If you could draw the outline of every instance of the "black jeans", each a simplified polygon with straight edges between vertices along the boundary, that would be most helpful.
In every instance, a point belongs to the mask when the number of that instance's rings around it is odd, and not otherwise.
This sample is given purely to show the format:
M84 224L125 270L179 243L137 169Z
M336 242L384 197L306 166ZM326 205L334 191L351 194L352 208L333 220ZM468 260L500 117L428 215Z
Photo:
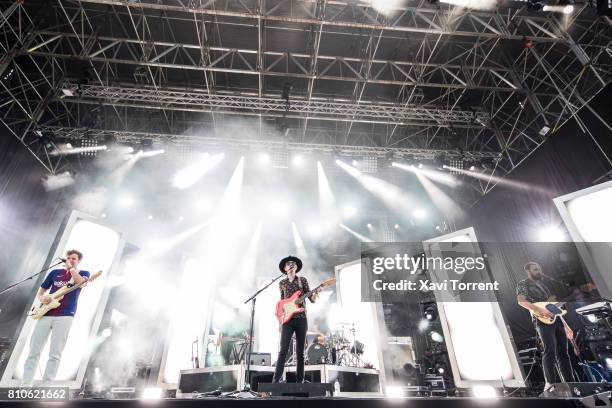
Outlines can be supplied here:
M545 381L550 384L557 382L555 363L557 361L561 376L561 382L573 382L574 378L568 350L568 340L566 336L563 324L558 318L555 323L551 325L544 324L538 321L536 324L536 329L543 344L543 348L542 363Z
M282 326L281 333L280 347L273 381L278 382L281 380L283 373L289 347L292 336L295 331L296 337L296 349L297 365L296 380L298 383L303 381L304 377L304 354L305 340L308 327L307 318L294 318Z

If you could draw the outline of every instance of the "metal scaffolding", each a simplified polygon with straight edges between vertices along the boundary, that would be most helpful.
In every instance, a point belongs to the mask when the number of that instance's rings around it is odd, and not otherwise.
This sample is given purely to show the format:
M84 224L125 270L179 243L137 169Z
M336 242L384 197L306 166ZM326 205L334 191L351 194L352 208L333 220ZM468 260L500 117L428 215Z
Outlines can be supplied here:
M0 120L51 173L58 172L67 160L47 155L57 137L80 138L150 138L171 143L239 143L225 134L238 118L255 129L247 144L283 143L287 146L331 146L348 150L423 154L496 158L494 175L504 177L572 117L612 79L612 24L609 18L596 16L593 8L583 4L573 15L561 18L553 14L531 13L519 2L491 11L470 11L424 1L410 1L386 16L373 8L370 1L314 0L171 0L165 1L55 0L43 15L37 15L37 2L1 1ZM481 193L487 193L495 183L485 183ZM194 128L206 138L194 138Z

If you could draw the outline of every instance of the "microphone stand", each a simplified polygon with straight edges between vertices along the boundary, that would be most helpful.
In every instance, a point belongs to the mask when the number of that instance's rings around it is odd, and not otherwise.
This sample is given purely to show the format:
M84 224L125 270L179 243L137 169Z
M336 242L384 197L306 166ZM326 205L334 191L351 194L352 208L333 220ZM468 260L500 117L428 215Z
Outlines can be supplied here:
M253 341L254 320L256 300L258 295L276 281L280 278L284 276L284 274L280 274L280 275L273 279L267 284L257 291L242 304L245 304L251 301L251 308L250 325L249 332L250 334L247 352L247 364L245 384L243 389L238 392L240 393L244 392L253 396L257 395L251 390L250 383L250 365L252 349Z
M61 258L59 261L54 264L53 264L48 267L44 268L40 271L16 283L8 286L0 291L0 295L21 284L27 281L32 279L37 276L45 272L54 267L59 265L64 262Z

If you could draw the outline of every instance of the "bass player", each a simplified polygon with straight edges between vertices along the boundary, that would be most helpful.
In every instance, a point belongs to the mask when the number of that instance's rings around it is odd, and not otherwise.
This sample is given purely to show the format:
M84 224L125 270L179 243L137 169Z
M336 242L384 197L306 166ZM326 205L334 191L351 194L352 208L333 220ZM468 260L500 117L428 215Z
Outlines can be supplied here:
M556 373L555 364L557 362L563 382L574 382L574 377L568 351L568 339L573 341L573 331L558 318L553 324L544 324L534 317L533 319L536 331L541 339L543 347L542 365L546 384L544 390L548 391L554 382ZM518 283L516 291L518 304L531 312L550 319L554 315L548 310L534 303L548 301L552 298L550 289L543 282L544 275L541 267L538 263L531 261L525 264L524 269L528 277Z
M279 352L277 360L273 382L278 383L282 377L289 347L291 339L294 332L296 339L296 353L297 361L296 382L301 383L304 379L304 355L305 341L308 325L306 315L306 310L295 315L287 322L281 326L281 335ZM279 268L287 277L279 282L280 293L281 299L286 299L292 296L295 292L300 291L302 294L310 291L308 282L306 278L296 276L303 266L302 261L298 258L293 256L289 256L280 260ZM310 302L314 303L318 297L319 290L317 288L309 298Z
M28 357L25 362L22 383L26 386L31 386L42 350L50 334L49 356L43 376L43 382L54 381L58 370L61 358L76 311L79 294L81 290L80 288L65 295L59 307L50 310L42 317L37 322L31 337ZM83 257L82 253L74 249L66 251L65 267L60 269L53 269L42 283L37 293L37 299L43 304L48 304L51 300L50 295L65 286L79 285L85 282L91 274L87 271L79 270L78 266ZM49 290L49 294L45 293Z

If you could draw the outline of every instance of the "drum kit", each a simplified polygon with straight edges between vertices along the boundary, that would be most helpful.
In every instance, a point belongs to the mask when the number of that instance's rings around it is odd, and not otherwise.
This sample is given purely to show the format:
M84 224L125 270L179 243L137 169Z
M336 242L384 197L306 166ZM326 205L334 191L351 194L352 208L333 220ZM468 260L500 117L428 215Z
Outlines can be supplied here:
M354 323L341 323L327 335L315 332L308 332L306 338L306 364L331 364L340 366L357 367L362 367L364 363L361 358L364 351L364 344L356 339L356 332ZM296 363L295 342L293 338L290 348L292 354L285 365L292 365Z

